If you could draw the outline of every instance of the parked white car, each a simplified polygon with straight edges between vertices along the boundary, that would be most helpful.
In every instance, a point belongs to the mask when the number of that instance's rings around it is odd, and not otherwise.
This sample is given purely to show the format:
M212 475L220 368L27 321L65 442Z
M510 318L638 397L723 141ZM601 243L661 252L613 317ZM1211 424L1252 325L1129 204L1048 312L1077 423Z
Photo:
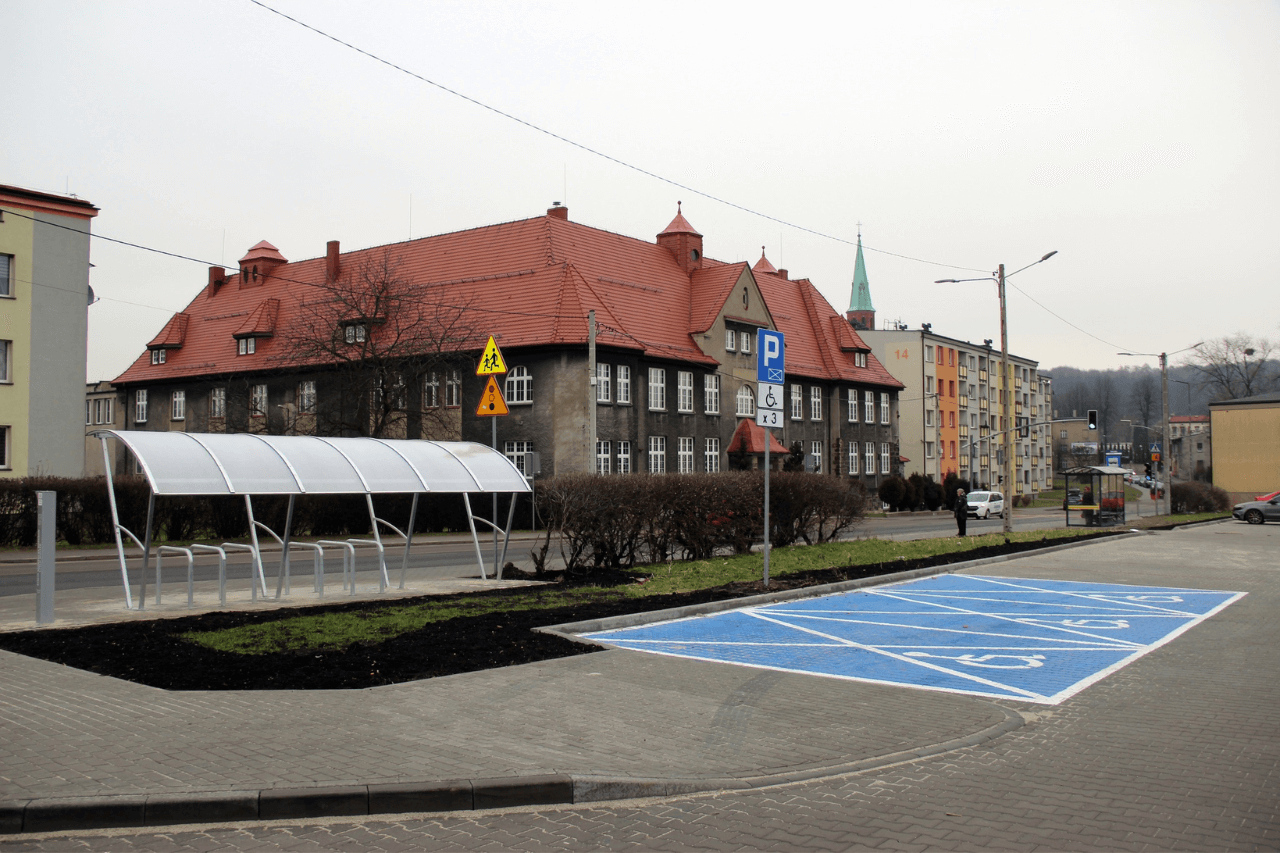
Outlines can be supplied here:
M990 491L973 491L966 496L967 504L967 511L969 516L981 519L989 518L993 515L1004 518L1004 499L1002 493Z

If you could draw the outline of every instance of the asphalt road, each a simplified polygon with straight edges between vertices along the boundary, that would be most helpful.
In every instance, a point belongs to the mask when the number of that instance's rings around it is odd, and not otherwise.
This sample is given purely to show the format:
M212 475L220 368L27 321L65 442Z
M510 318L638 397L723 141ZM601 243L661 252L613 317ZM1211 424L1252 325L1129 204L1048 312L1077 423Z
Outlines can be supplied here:
M472 542L454 537L444 540L437 538L413 545L409 566L428 570L418 576L431 579L473 578L479 576ZM868 518L843 538L874 538L900 540L955 536L955 521L949 514L921 514L892 514L884 518ZM112 587L121 584L120 568L114 549L102 549L101 556L85 558L84 552L77 552L74 559L58 559L56 585L60 589ZM0 556L0 596L36 593L34 552L30 554ZM1063 514L1057 509L1028 509L1015 512L1014 530L1050 529L1063 526ZM532 533L514 534L506 556L508 560L523 570L533 570L530 552L536 541ZM291 577L293 584L308 583L313 573L313 558L309 552L298 550L291 559ZM248 579L250 572L249 554L232 552L227 557L227 581ZM205 553L195 558L195 580L217 580L217 557ZM164 572L170 582L185 578L185 559L174 554L165 557ZM967 532L971 535L1001 531L1003 522L999 517L985 520L970 519ZM265 551L264 561L268 587L273 591L279 563L279 551ZM387 567L394 584L401 561L402 547L387 543ZM334 584L341 574L341 559L331 550L325 564L326 584ZM377 565L373 548L358 548L357 571L372 571ZM487 569L492 570L492 536L480 536ZM128 562L132 583L138 583L139 560L135 557ZM153 571L148 573L148 582L154 581Z

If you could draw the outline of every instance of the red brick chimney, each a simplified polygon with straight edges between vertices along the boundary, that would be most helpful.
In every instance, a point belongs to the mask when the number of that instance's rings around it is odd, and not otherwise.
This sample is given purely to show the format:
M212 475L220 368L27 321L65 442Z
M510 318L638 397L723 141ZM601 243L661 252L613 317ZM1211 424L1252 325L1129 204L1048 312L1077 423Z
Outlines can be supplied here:
M340 258L339 241L334 240L327 243L327 247L325 268L326 280L330 282L336 281L340 272Z
M226 277L225 268L218 266L210 266L208 270L208 277L207 292L209 297L214 296L219 288L225 283Z
M553 203L552 207L547 210L547 215L561 220L568 221L568 210L566 206L562 206L558 201Z

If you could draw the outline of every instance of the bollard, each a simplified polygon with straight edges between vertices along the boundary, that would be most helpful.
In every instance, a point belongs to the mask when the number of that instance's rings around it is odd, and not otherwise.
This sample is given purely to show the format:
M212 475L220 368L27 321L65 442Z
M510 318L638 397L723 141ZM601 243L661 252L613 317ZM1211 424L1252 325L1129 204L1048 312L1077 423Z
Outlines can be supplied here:
M36 582L37 624L48 624L54 622L55 564L56 534L56 491L37 491L37 529L38 557Z

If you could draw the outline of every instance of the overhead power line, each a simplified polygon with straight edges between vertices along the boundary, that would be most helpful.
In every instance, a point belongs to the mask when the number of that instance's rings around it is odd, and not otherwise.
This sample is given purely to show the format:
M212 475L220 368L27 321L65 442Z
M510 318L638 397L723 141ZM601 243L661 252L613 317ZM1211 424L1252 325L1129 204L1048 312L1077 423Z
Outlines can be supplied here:
M249 0L255 5L339 45L478 107L577 149L653 179L734 209L819 237L852 246L857 245L855 241L801 225L720 197L639 166L545 128L437 82L276 9L259 0ZM985 271L920 258L876 248L863 244L864 250L940 267L976 272Z

